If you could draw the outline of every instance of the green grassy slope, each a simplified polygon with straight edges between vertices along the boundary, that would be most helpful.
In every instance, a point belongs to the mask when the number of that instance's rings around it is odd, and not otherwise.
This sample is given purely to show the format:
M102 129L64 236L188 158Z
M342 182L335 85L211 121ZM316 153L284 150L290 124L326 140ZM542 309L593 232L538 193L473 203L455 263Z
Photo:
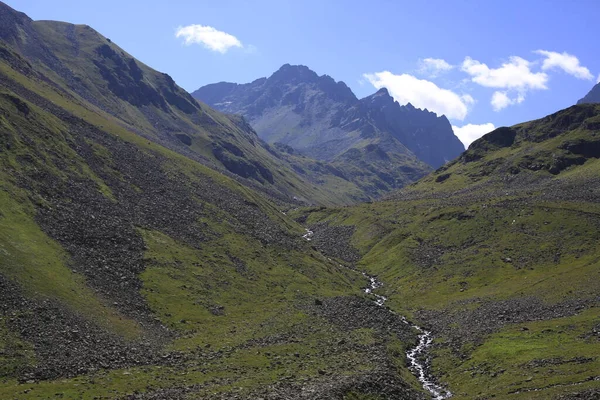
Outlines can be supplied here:
M297 202L294 198L310 204L347 204L355 199L356 186L348 182L349 192L334 191L316 180L309 181L292 170L291 166L281 162L277 154L267 149L246 121L237 116L227 116L199 103L177 85L168 75L154 70L138 61L115 44L88 26L52 21L32 21L25 16L9 18L4 23L7 33L1 35L9 52L15 50L23 57L31 73L65 97L94 113L110 118L128 130L213 168L218 168L247 185L263 191L282 202ZM5 12L8 16L15 15L13 10ZM329 179L327 172L323 178Z
M315 160L298 153L288 146L278 143L272 146L266 145L283 164L288 165L300 176L313 184L322 191L327 190L330 203L337 204L351 204L377 199L390 193L395 188L410 184L428 172L428 168L421 164L413 165L414 157L389 151L382 151L387 145L382 141L376 138L357 144L353 148L331 162Z
M365 320L365 315L386 313L361 294L366 281L360 274L324 257L302 238L305 229L284 215L264 194L203 164L194 157L160 145L162 131L144 128L148 115L180 117L169 102L166 110L145 113L150 105L132 106L130 102L108 94L101 81L93 82L86 63L70 70L84 82L74 91L63 75L50 68L36 47L23 48L0 42L0 398L31 399L66 398L143 398L161 395L165 398L254 397L256 393L278 392L295 396L308 386L320 398L341 398L350 391L358 396L395 390L421 397L420 387L404 365L403 354L394 349L413 343L415 334L408 330L399 336ZM241 141L240 120L205 110L216 124L199 124L211 135ZM65 28L83 31L76 38L98 35L88 28L52 23L36 24L53 48L63 46L52 32ZM337 302L348 298L364 313L343 318L354 323L349 327L339 323ZM382 376L394 382L393 388L377 386ZM66 53L58 57L71 66L77 64ZM80 39L80 58L86 50L86 40ZM158 83L144 72L147 85ZM97 104L85 99L85 93L92 94ZM188 135L202 137L198 129Z
M496 130L475 142L459 159L382 202L340 209L316 209L298 211L295 217L308 216L307 224L349 225L355 227L352 244L362 252L359 265L386 283L381 293L390 296L390 306L431 328L436 336L432 369L459 399L489 398L530 399L571 398L571 393L581 393L578 398L592 398L599 388L600 354L599 318L600 268L600 181L598 177L600 170L600 106L583 105L570 108L536 121Z

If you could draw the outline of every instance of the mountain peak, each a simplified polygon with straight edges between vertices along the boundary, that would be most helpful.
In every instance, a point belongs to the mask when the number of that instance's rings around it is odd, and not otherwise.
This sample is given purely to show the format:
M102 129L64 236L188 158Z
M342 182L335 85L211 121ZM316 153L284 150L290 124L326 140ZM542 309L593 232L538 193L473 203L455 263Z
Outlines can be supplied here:
M278 71L307 71L314 72L311 70L307 66L300 64L292 64L286 63L279 68Z
M600 103L600 83L597 83L588 93L588 94L577 102L578 105L583 104L587 104Z
M276 72L271 75L270 79L289 81L314 81L319 78L318 74L310 69L306 66L302 65L295 65L285 64L276 71Z
M356 101L356 97L348 86L342 81L337 82L330 76L325 74L320 76L315 72L306 66L302 65L295 65L285 64L281 67L266 80L273 86L284 85L298 86L307 84L321 91L326 95L337 101L349 102Z
M31 18L24 13L18 11L1 1L0 2L0 11L3 15L10 14L14 16L18 16L19 18L24 19L31 21Z
M331 160L353 147L357 142L366 138L381 140L388 136L403 145L403 151L409 151L422 161L436 168L459 155L465 149L453 132L450 124L445 117L439 118L433 113L415 108L412 104L400 105L391 95L387 88L381 87L374 93L359 100L344 82L338 81L328 75L318 75L304 65L284 64L263 83L239 85L233 91L223 85L219 87L207 85L193 93L195 97L223 111L245 115L263 140L271 143L278 142L291 146L309 156L324 160Z
M362 99L363 103L368 104L372 107L380 107L385 104L385 105L396 102L393 98L389 93L388 88L382 87L375 93Z

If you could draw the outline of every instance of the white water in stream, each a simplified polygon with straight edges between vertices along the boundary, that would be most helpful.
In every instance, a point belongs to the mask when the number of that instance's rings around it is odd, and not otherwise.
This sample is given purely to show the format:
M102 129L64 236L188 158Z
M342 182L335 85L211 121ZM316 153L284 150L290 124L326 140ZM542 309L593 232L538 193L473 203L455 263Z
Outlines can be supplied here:
M304 229L306 230L306 232L303 236L303 238L307 240L307 241L311 241L311 239L314 234L314 232L308 229Z
M442 400L449 399L453 394L434 382L432 378L427 372L426 361L421 361L425 358L426 351L431 345L433 340L430 332L420 327L409 322L404 316L400 316L402 321L419 332L419 342L415 347L407 351L406 355L410 364L409 368L422 384L423 388L430 392L433 400ZM372 292L384 285L375 278L363 272L363 274L370 282L369 287L364 289L365 293L375 295L375 303L379 306L383 306L387 299L386 297Z
M423 388L431 394L433 400L444 400L452 397L452 393L434 382L432 377L428 375L426 364L426 351L432 345L433 340L430 332L416 325L411 323L403 316L401 316L390 310L389 311L401 317L402 321L419 332L419 342L415 347L407 351L406 355L410 363L409 368L422 384ZM388 298L373 292L384 285L374 277L363 272L363 274L369 281L369 286L364 289L365 293L372 294L375 298L375 303L379 306L383 306ZM315 233L307 228L306 232L302 237L310 242ZM345 267L341 264L340 267Z

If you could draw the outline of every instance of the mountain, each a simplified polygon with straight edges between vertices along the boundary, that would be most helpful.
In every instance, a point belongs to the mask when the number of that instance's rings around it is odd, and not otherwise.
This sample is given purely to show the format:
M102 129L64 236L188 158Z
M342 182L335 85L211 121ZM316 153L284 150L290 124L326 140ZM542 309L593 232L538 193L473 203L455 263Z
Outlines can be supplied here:
M359 119L361 113L367 113L369 106L363 106L344 83L334 81L331 77L318 75L306 67L285 65L268 79L264 78L247 85L240 85L225 83L205 86L192 94L198 99L224 112L242 115L260 133L260 137L275 148L291 148L297 156L305 156L305 159L282 157L296 172L317 184L329 181L326 177L305 176L303 171L313 170L315 160L338 174L334 175L348 182L337 181L334 186L355 185L364 195L353 199L364 201L379 197L419 179L432 169L422 162L407 148L392 135L386 132L378 132L368 118ZM329 184L322 186L333 187Z
M600 279L600 229L600 104L581 104L558 112L541 119L509 127L499 128L477 140L460 157L419 181L391 195L384 201L342 208L297 210L294 217L307 223L314 232L314 245L319 248L331 248L333 238L321 232L343 229L352 232L351 241L362 256L357 266L385 282L379 293L387 297L389 307L431 330L435 343L432 352L432 373L445 383L456 399L595 399L600 395L600 383L596 378L600 369Z
M444 115L438 117L434 112L417 109L410 103L404 106L393 100L386 89L382 88L375 94L360 100L370 119L379 131L388 133L408 148L421 160L434 168L437 168L454 159L464 151L464 147L454 134L449 121Z
M280 142L316 159L330 161L352 148L359 147L381 138L389 143L392 138L399 142L391 152L402 154L413 153L422 161L436 168L458 156L465 149L453 132L450 124L445 116L437 117L435 113L415 108L411 105L401 106L383 89L371 96L359 101L345 83L336 81L327 75L320 76L305 66L294 66L286 64L268 78L261 78L247 84L237 84L224 82L207 85L192 93L194 97L226 113L244 115L262 139L270 143Z
M31 21L26 15L4 12L1 37L10 48L25 57L34 77L39 71L49 78L48 83L84 105L92 112L116 119L121 126L147 139L184 155L212 168L216 168L284 203L343 204L369 199L373 195L342 176L325 170L302 176L281 161L281 155L261 141L247 122L239 116L225 115L199 103L177 85L169 75L155 71L137 60L102 35L87 26L51 21Z
M581 104L600 103L600 83L597 83L592 89L584 98L580 99L577 103L578 105Z
M381 200L343 207L301 206L290 195L320 196L330 202L337 189L323 190L333 182L343 186L336 201L365 192L341 174L351 173L334 166L385 160L381 149L400 143L389 134L360 148L350 148L331 162L310 159L283 143L263 144L242 117L228 116L197 102L163 74L145 66L89 27L31 19L0 2L0 399L98 398L107 399L431 399L432 391L447 385L455 399L594 399L600 397L600 279L600 104L580 104L535 121L497 129L473 143L466 152L434 172ZM242 162L266 165L274 179L254 164L257 175L240 176L231 171ZM238 159L221 162L219 145ZM320 186L310 180L335 179Z
M306 230L281 212L288 190L299 195L323 192L302 180L264 146L241 118L222 114L194 100L168 77L140 63L90 27L49 21L34 21L0 2L0 398L37 399L60 398L298 398L309 393L311 398L324 399L371 395L424 400L424 392L397 349L415 344L417 334L396 315L372 302L361 288L368 284L360 272L351 268L353 252L338 260L328 259L302 237ZM245 177L232 173L243 160ZM222 152L234 161L217 156Z

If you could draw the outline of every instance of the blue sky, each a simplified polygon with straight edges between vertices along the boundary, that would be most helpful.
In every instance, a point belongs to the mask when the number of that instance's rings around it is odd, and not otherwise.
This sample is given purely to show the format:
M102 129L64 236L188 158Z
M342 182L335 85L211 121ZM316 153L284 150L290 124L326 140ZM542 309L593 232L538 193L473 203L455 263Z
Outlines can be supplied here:
M169 74L185 89L192 91L203 85L219 81L246 82L269 75L285 63L306 65L320 74L327 74L348 84L359 98L366 96L385 85L397 100L446 114L454 126L464 128L454 130L466 143L493 126L509 125L541 117L573 104L590 90L600 76L600 58L597 51L597 39L600 35L600 0L559 1L549 0L491 1L484 0L424 1L376 0L365 1L319 0L258 0L254 1L212 0L139 1L135 0L7 0L8 4L35 19L50 19L90 25L149 66Z

